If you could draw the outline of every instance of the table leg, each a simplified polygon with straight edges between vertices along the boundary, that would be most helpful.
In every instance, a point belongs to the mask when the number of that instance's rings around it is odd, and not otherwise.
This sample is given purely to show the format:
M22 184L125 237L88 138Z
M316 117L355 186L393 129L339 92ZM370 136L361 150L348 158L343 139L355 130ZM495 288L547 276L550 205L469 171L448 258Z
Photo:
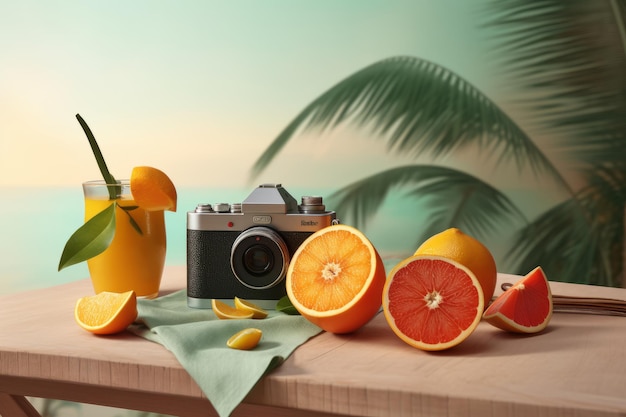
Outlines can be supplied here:
M25 397L17 395L12 395L4 393L0 393L0 416L5 417L42 417L39 413Z

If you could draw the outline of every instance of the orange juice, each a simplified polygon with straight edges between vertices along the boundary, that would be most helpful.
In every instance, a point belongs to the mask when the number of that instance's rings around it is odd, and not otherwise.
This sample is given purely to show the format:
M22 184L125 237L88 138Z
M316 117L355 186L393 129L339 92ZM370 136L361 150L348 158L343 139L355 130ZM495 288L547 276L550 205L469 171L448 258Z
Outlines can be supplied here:
M116 209L116 228L114 237L110 245L103 253L92 258L87 261L93 286L96 293L107 291L119 293L132 290L140 297L152 298L158 295L159 288L165 260L166 248L166 237L163 211L146 211L139 207L132 210L123 210L120 206L125 207L136 206L128 188L122 185L123 192L113 200L109 199L106 186L103 182L93 182L84 184L85 196L85 220L88 220L115 202L119 205ZM128 216L131 215L141 230L141 234L134 228ZM87 188L101 186L105 190L98 193Z

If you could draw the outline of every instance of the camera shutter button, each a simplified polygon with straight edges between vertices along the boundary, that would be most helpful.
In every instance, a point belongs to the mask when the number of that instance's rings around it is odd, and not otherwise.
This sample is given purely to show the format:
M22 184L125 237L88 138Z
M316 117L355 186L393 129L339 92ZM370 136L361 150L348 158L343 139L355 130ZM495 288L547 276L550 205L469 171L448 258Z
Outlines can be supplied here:
M226 203L217 203L213 205L213 210L216 212L222 213L225 212L230 212L230 204Z
M198 204L195 211L199 213L208 213L213 212L213 210L211 204Z

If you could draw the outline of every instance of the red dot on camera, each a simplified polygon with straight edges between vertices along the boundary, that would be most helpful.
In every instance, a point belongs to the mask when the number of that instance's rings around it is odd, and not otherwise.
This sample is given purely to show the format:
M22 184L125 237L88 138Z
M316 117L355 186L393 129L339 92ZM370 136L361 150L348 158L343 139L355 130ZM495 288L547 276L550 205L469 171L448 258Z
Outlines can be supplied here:
M229 227L233 227L234 225L234 223L232 222L228 222L227 225Z

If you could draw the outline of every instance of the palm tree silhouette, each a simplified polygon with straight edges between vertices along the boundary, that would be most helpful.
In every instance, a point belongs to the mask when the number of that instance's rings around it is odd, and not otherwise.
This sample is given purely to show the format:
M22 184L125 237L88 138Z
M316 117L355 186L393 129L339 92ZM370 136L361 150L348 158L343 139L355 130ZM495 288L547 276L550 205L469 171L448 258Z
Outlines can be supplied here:
M522 221L523 226L516 232L508 257L513 260L517 273L526 273L539 264L553 280L609 285L622 285L626 191L626 55L626 0L581 1L541 0L530 2L518 0L493 1L485 11L488 17L485 24L496 40L495 52L513 96L528 116L525 126L554 140L550 143L553 153L581 178L585 185L574 187L527 132L483 93L455 73L434 63L415 57L393 57L373 64L344 79L317 98L296 116L261 155L251 170L251 177L259 175L286 144L302 130L312 128L331 129L342 123L352 123L370 130L385 141L389 153L415 156L428 152L434 159L469 149L477 149L498 163L513 164L519 172L529 171L558 185L568 197L529 222L504 192L467 172L435 165L408 165L385 170L341 188L330 197L341 216L353 219L357 226L364 226L390 193L399 188L409 188L414 195L431 197L432 213L419 241L448 227L459 227L478 237L502 227L503 222Z

